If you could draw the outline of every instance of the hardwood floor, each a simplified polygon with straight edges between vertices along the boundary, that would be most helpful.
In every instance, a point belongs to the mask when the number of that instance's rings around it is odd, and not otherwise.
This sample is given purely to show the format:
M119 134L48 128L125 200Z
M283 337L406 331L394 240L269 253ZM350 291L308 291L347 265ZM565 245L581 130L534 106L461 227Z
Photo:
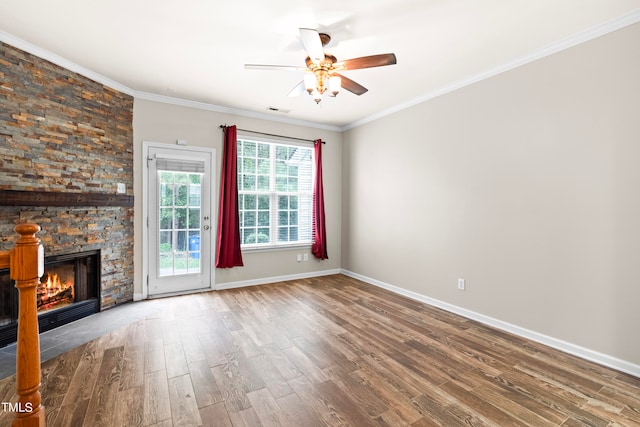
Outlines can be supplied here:
M43 363L42 391L48 426L338 426L528 425L533 426L640 426L640 380L406 298L339 275L163 299L158 312ZM15 402L15 376L0 381L0 401ZM0 425L9 425L13 414L0 411Z

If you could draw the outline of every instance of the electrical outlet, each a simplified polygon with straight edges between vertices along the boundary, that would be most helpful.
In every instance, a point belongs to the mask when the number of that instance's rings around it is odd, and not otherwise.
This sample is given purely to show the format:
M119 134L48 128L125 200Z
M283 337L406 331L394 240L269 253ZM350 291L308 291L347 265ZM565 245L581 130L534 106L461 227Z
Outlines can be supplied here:
M126 184L124 183L117 183L117 192L118 194L122 194L126 193Z
M296 258L297 262L301 262L302 260L302 254L297 254Z
M303 260L306 262L307 262L309 258L308 259L308 255L306 252L303 256Z
M458 279L458 289L461 290L465 290L465 279L459 278Z

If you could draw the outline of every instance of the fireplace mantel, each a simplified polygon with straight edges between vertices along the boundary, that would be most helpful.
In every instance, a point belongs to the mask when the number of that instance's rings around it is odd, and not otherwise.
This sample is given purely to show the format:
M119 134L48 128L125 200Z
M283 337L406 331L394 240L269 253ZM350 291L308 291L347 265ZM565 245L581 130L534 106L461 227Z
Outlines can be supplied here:
M121 194L87 193L59 192L35 190L0 190L0 206L34 206L71 207L94 206L125 207L130 207L134 205L134 197Z

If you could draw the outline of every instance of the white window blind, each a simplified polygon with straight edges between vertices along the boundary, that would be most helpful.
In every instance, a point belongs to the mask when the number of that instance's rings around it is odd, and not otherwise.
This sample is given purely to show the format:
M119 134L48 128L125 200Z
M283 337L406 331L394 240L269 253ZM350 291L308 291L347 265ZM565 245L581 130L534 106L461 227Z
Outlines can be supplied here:
M159 170L171 171L180 172L203 173L205 172L205 162L196 160L188 159L165 158L156 155L156 169Z
M237 171L238 183L241 245L244 249L257 248L278 247L290 245L312 244L312 217L313 165L313 148L307 145L293 145L246 139L237 139L238 160Z

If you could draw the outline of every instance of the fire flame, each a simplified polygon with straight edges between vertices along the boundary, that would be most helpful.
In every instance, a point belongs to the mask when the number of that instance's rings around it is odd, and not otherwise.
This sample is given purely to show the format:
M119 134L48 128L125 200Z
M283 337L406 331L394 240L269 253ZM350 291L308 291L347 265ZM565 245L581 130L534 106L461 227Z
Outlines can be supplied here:
M46 281L41 282L37 289L38 305L38 310L47 309L62 303L65 302L73 302L75 297L73 283L68 283L62 280L57 273L48 273L46 276Z
M64 287L60 279L59 275L54 273L53 275L49 274L48 276L47 274L47 280L46 282L42 284L45 289L49 290L53 290L56 292Z

